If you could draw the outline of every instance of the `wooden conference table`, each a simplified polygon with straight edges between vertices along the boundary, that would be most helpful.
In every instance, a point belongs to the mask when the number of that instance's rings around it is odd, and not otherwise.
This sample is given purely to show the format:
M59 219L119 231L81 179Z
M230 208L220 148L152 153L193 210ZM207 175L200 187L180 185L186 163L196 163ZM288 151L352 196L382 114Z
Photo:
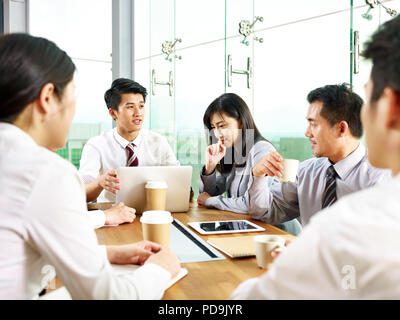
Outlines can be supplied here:
M213 300L228 299L240 283L248 279L262 275L265 271L257 266L256 257L240 258L233 259L225 255L228 259L222 260L181 264L189 271L187 275L168 289L165 293L163 299L170 300ZM208 209L203 207L198 207L196 202L190 203L190 210L186 213L174 213L173 217L183 223L187 226L187 222L222 220L232 220L247 219L266 229L264 232L252 232L251 235L264 234L274 234L281 235L288 239L296 237L271 225L251 219L246 215L212 209ZM134 222L130 224L126 224L115 227L104 227L96 230L99 244L104 245L113 245L126 244L143 240L142 230L139 216L137 216ZM107 204L96 204L88 209L107 208ZM229 236L244 236L243 232L234 234L219 235L220 237ZM200 235L194 231L198 235L206 241L209 236Z

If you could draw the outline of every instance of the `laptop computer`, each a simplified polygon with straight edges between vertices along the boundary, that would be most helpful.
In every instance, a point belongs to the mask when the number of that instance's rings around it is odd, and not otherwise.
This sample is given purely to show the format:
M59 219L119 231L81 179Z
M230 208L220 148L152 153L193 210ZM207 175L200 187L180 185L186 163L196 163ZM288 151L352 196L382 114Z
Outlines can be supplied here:
M190 189L192 174L192 166L154 166L148 167L144 166L140 167L121 167L117 169L117 173L120 180L120 189L117 194L116 203L122 202L126 205L136 209L136 213L143 213L145 210L146 201L145 186L147 182L152 180L157 181L164 181L168 184L166 210L172 212L187 212L189 209L190 193Z

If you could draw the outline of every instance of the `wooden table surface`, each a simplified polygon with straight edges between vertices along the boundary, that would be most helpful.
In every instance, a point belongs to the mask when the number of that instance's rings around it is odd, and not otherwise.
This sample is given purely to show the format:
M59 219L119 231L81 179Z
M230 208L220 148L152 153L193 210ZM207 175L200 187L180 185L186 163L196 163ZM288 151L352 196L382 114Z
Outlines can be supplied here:
M188 275L176 283L165 292L163 299L170 300L213 300L228 299L239 284L248 279L262 275L266 271L257 266L255 257L240 258L233 259L225 255L228 259L204 262L185 263L181 266L188 269ZM222 211L200 207L193 202L188 213L174 213L173 217L183 223L187 226L187 222L222 220L232 220L247 219L266 229L264 232L241 233L218 235L220 237L266 234L275 234L284 236L286 238L295 238L295 237L271 225L252 219L248 219L248 215L237 214L232 212ZM114 245L131 243L143 240L142 231L140 221L140 216L138 215L133 223L121 225L117 227L105 227L95 230L100 244L105 245ZM206 241L209 236L202 236L192 229L198 235ZM105 204L100 204L103 208ZM95 205L94 207L90 209L96 209ZM209 235L214 237L217 235Z

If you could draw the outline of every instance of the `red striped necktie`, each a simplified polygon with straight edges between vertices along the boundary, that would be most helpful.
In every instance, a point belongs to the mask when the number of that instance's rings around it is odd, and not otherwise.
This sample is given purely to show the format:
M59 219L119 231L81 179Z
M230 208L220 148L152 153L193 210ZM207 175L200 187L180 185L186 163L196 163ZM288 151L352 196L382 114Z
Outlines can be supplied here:
M126 148L128 152L128 153L127 167L134 167L138 166L139 162L137 157L134 151L135 144L131 143L129 143Z

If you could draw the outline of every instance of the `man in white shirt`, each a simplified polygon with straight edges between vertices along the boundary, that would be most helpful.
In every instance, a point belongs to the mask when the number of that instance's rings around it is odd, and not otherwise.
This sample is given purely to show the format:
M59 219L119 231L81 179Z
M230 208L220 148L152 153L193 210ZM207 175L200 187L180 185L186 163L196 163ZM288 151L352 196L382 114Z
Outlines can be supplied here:
M362 127L360 116L360 111L363 103L362 99L345 84L340 85L328 85L314 90L309 93L307 99L310 104L307 115L308 125L305 135L310 141L314 158L305 161L300 164L295 182L276 183L268 187L267 176L273 176L282 177L282 156L276 152L272 152L262 158L254 167L252 181L249 190L249 214L254 218L273 224L279 224L300 217L303 226L307 225L313 215L322 209L331 205L336 201L346 195L374 185L379 182L390 179L391 171L374 168L368 161L366 149L361 143Z
M366 132L366 140L369 152L368 157L371 164L379 168L387 168L392 170L393 178L388 181L345 197L332 206L314 216L298 238L288 246L286 252L280 253L267 273L259 278L251 279L241 284L232 295L233 299L399 299L400 295L400 257L399 250L400 218L400 39L400 15L382 26L367 44L364 56L373 62L371 76L366 86L367 103L363 106L361 118Z
M147 92L143 86L129 79L120 78L113 81L111 88L105 92L105 100L110 116L116 121L116 128L104 132L99 136L89 139L82 151L79 173L85 183L87 196L87 201L110 202L116 202L116 194L119 189L119 180L115 170L119 167L130 166L158 166L179 165L174 153L164 136L142 128L146 112L145 104ZM117 207L109 218L107 213L97 212L99 223L104 222L108 224L130 222L131 216L126 214L127 207L119 203L119 211ZM128 221L123 221L125 216Z

